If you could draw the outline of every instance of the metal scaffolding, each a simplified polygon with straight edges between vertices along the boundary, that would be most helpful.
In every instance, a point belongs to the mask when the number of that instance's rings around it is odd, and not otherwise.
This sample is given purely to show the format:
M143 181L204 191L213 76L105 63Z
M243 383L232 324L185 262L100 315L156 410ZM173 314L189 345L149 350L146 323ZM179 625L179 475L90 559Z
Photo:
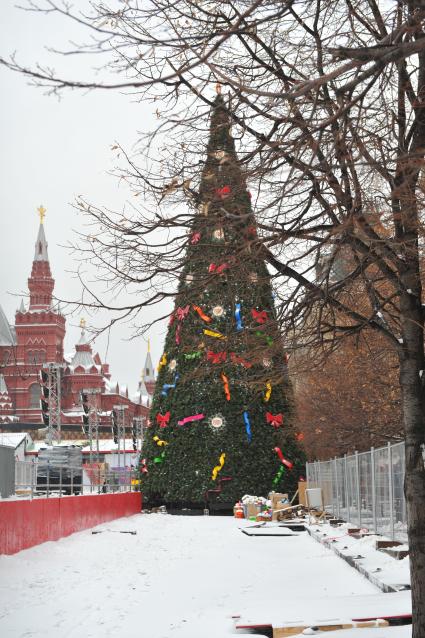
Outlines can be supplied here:
M44 386L47 390L46 397L48 404L48 420L46 432L46 443L51 446L54 440L60 443L61 439L61 387L63 364L53 363L45 363L42 369Z

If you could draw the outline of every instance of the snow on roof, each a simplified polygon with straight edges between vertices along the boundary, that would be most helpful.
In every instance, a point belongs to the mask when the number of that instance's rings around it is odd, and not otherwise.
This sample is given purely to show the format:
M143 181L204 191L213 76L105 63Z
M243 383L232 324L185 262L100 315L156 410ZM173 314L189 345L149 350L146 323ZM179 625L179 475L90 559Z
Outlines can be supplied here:
M118 452L118 445L114 443L113 439L99 439L99 452L104 453L109 452L114 453ZM81 446L84 454L90 451L90 447L87 441L87 437L83 439L63 440L61 445L74 445ZM37 452L41 449L47 446L46 442L43 440L38 440L34 442L32 450ZM125 439L125 452L133 452L133 443L132 439ZM92 450L96 453L96 443L94 440ZM122 440L120 446L122 452Z
M113 439L99 439L99 451L103 453L104 452L118 452L118 445L114 443ZM125 439L125 449L128 453L128 451L133 451L133 443L132 439ZM83 448L83 452L86 452L90 451L90 446L86 444ZM92 450L96 451L96 443L94 440ZM122 446L122 440L120 446L121 451L123 451Z
M12 433L4 432L0 434L0 444L5 446L12 447L16 449L23 441L29 438L29 443L32 443L32 440L29 434L25 432L14 432Z
M67 439L61 442L60 446L69 446L76 445L81 447L87 443L87 437L83 440L69 440ZM40 449L48 447L48 446L45 440L35 440L31 451L38 452ZM55 443L54 446L55 447L59 444Z
M10 325L7 319L1 306L0 307L0 346L9 346L16 345L16 339L14 335L14 331Z
M8 391L4 377L4 375L2 374L0 374L0 394L7 395L8 395Z
M94 367L99 371L101 370L101 366L95 364L91 352L85 351L77 351L74 356L69 367L71 370L75 370L79 366L83 367L86 371Z
M132 401L137 404L142 405L146 407L150 407L151 397L148 393L144 394L143 392L138 391L132 395L131 398Z

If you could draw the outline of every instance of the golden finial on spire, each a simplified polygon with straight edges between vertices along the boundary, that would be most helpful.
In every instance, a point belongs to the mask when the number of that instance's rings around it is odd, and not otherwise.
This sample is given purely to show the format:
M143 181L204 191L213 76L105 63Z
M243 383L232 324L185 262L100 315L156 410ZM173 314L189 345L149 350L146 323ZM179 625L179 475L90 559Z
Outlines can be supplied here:
M150 353L150 338L148 338L147 348L147 352Z
M217 95L221 95L222 87L221 83L217 82L215 87Z
M44 218L46 213L46 209L42 206L44 205L40 205L37 209L40 219L40 224L43 224L44 222Z
M86 326L86 320L83 318L81 318L80 321L80 327L84 330Z

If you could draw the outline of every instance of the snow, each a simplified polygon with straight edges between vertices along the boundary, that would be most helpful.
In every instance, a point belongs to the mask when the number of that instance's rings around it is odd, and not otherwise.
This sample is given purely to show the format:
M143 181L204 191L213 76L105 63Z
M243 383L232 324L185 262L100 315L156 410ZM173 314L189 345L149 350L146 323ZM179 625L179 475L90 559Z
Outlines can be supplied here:
M409 607L410 592L383 594L347 564L305 532L288 537L247 537L239 528L251 523L227 517L142 514L98 526L103 533L94 535L88 530L8 556L0 556L0 636L31 637L102 638L122 636L134 638L221 638L235 634L233 615L241 619L260 618L265 622L303 619L314 611L325 609L335 617L350 606L357 610L386 604L394 614ZM361 630L360 638L408 637L410 628L396 628L399 633L381 629ZM120 530L136 530L138 535L120 534ZM351 638L351 633L340 634Z
M29 433L23 432L2 432L0 435L0 444L10 447L16 448L25 440Z
M408 556L401 560L397 560L384 552L375 550L376 540L390 540L388 537L371 534L360 539L354 538L347 533L347 529L352 526L348 524L343 524L337 528L324 524L319 527L315 525L311 526L313 535L323 543L328 545L343 556L353 557L356 563L360 569L371 574L375 580L387 586L395 588L410 585L410 569ZM408 549L408 545L399 545L396 550Z

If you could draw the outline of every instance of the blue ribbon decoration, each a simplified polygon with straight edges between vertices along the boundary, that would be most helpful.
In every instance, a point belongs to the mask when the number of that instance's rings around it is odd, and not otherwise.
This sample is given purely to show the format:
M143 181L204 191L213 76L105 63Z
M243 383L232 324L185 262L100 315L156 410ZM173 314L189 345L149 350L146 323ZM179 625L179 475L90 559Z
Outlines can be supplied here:
M249 418L249 415L247 411L243 411L243 416L245 424L247 434L248 442L251 443L252 437L251 426Z
M164 384L161 393L162 396L167 396L168 392L169 389L173 389L177 386L176 385L180 375L176 374L175 377L174 383L172 384Z
M235 306L235 316L237 324L236 329L239 331L243 329L243 325L241 315L241 305L240 303L236 303Z

